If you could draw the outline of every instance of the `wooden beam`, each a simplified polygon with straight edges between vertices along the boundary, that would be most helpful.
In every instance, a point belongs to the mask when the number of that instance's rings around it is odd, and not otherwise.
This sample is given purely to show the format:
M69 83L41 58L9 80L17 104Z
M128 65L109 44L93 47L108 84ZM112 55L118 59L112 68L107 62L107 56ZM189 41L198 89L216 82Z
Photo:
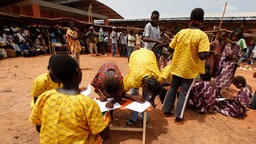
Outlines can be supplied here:
M74 8L61 5L48 2L40 0L32 0L36 2L41 6L57 10L61 11L70 12L68 13L73 13L81 15L87 16L89 15L88 11L78 9ZM100 14L92 13L92 17L103 19L107 19L109 17Z
M17 6L18 7L31 5L36 4L38 4L40 8L40 6L48 8L55 10L66 12L70 13L77 14L85 16L88 16L89 15L88 11L78 9L74 8L61 5L53 3L40 0L25 0L20 2L19 2L4 6L5 7L1 7L1 8ZM107 16L95 13L91 13L92 17L102 19L108 19L108 17Z

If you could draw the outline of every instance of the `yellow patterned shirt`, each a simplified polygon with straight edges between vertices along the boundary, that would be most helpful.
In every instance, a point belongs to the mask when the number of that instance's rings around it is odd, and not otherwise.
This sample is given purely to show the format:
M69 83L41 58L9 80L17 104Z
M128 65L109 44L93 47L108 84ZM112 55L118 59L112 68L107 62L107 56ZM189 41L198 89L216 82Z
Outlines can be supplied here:
M59 87L58 83L54 83L51 78L49 74L50 73L44 73L46 74L42 74L37 77L34 81L34 82L31 95L32 95L31 108L34 106L34 97L38 97L44 92L48 90L59 88Z
M162 80L161 72L159 71L158 64L156 60L156 58L153 52L144 48L140 48L140 49L133 52L132 53L129 60L129 74L125 77L123 81L124 83L124 89L126 92L130 90L132 88L138 88L142 86L142 79L147 76L150 77L155 77L160 83Z
M30 116L30 121L34 124L41 125L40 138L40 144L96 144L101 142L102 140L99 134L102 131L108 126L108 123L104 121L103 116L101 112L99 107L95 101L89 97L85 96L81 94L73 95L67 95L59 92L55 89L53 90L47 91L38 98Z
M210 45L208 37L205 32L204 32L199 29L195 29L187 28L189 29L184 29L177 33L172 41L169 46L174 49L174 51L173 58L171 63L170 70L172 74L186 79L191 79L195 78L200 74L204 74L205 72L204 61L199 59L198 53L201 52L209 52L210 48Z

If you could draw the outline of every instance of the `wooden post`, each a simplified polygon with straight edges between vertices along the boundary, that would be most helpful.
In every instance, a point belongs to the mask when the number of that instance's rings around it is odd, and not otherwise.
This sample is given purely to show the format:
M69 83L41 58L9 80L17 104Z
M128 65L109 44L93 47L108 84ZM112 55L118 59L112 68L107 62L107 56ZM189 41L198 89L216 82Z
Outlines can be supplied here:
M225 2L224 10L223 11L220 23L218 29L215 39L216 40L217 40L219 33L219 31L221 28L224 16L226 10L227 4L227 2Z
M32 13L33 15L31 16L37 17L41 17L40 6L37 4L32 4Z

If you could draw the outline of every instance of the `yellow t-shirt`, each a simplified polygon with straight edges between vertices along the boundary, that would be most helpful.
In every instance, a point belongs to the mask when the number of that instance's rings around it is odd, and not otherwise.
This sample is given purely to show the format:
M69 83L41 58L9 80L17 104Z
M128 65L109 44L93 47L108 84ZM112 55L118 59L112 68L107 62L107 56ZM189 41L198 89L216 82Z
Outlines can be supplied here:
M137 88L141 87L142 83L142 79L147 76L150 77L155 77L157 81L161 82L162 80L162 76L160 71L159 70L155 55L154 54L151 50L148 50L144 48L140 48L140 49L133 52L132 53L129 60L129 74L123 79L124 85L124 89L126 92L130 90L132 88Z
M210 45L208 37L205 32L204 32L199 29L195 29L187 28L189 29L184 29L177 33L174 38L169 45L170 47L174 49L173 59L172 60L170 68L172 74L186 79L192 79L196 77L200 74L204 74L205 72L204 61L199 59L198 53L201 52L208 52L210 49Z
M47 91L41 95L39 97L34 107L30 116L30 121L34 124L41 125L40 138L40 144L68 144L72 143L79 144L93 144L100 143L102 140L98 134L105 129L108 125L108 123L104 121L103 116L97 103L89 97L80 94L74 95L67 95L59 92L54 89Z
M46 74L42 74L37 77L34 81L34 82L31 95L32 95L31 108L34 106L34 97L38 97L44 92L48 90L50 90L54 89L59 88L59 87L58 83L54 83L51 78L49 74L50 73L44 73Z

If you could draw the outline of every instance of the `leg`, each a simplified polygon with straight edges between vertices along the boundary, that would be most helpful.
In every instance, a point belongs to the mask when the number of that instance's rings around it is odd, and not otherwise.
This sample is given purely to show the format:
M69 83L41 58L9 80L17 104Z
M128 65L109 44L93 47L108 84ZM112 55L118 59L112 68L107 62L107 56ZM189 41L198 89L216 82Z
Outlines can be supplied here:
M188 99L192 84L194 80L195 79L182 79L181 88L181 90L179 94L178 99L177 108L176 106L175 114L176 118L178 118L182 119L184 115L184 111L186 106L187 99Z
M90 54L93 55L93 43L90 43L89 46Z
M134 111L132 111L131 114L130 118L128 119L134 122L137 122L138 118L138 112ZM138 95L139 93L139 91L138 93L139 89L133 88L131 90L131 95Z
M162 112L163 111L165 113L170 113L173 107L176 97L177 91L179 87L181 82L181 78L177 76L173 75L172 79L172 83L171 87L166 94L163 104Z
M98 51L97 48L96 43L93 43L93 47L95 51L96 55L98 55Z

